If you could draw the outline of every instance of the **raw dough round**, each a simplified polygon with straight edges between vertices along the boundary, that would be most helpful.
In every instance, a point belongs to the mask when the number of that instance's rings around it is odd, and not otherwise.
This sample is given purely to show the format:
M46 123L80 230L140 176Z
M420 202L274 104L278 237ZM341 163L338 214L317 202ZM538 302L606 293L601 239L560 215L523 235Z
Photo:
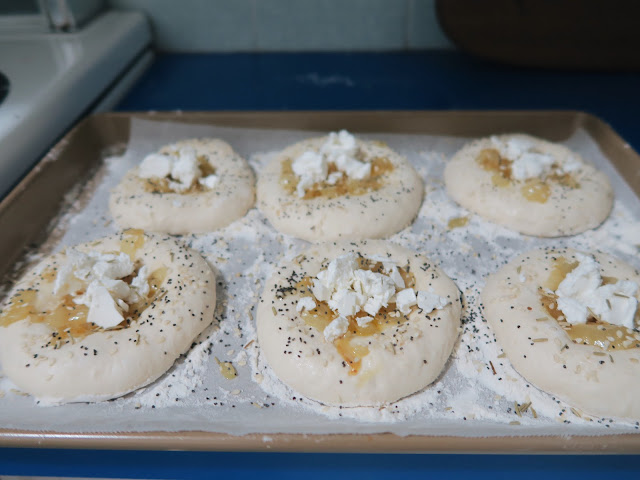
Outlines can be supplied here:
M379 188L363 190L361 194L344 194L330 198L323 196L312 198L301 198L296 195L295 184L290 184L288 190L281 180L284 162L296 158L307 150L317 151L328 137L306 139L288 147L281 152L260 172L257 185L257 206L276 229L284 233L310 241L351 240L386 237L401 230L410 224L417 214L423 198L424 186L421 178L407 160L380 142L356 140L365 161L381 158L387 159L394 168L379 177Z
M116 222L121 228L138 228L150 231L174 234L203 233L222 228L244 215L253 206L255 197L253 172L246 161L235 153L227 143L218 139L188 139L163 147L158 153L168 153L183 147L192 147L199 156L204 155L220 179L214 188L189 193L161 192L154 193L150 187L147 180L138 176L139 167L135 167L129 171L111 193L109 204L110 211Z
M257 331L260 350L275 373L285 384L308 397L326 404L348 406L374 406L392 402L423 389L440 375L449 357L458 334L461 312L460 292L454 283L425 257L397 245L379 240L370 240L355 243L319 244L297 256L296 260L284 262L277 267L274 275L268 280L257 311ZM369 349L362 357L356 375L338 350L335 342L326 342L323 332L308 324L296 310L297 302L301 297L311 295L295 285L306 276L313 276L326 267L329 261L348 252L366 256L383 255L401 267L409 267L415 278L415 290L426 290L430 288L450 302L444 308L427 313L415 307L408 316L408 321L399 322L389 316L391 324L384 326L381 331L365 336L353 336L348 340L351 347Z
M540 287L553 289L550 278L558 259L575 262L575 251L570 249L551 250L536 250L520 255L494 274L489 276L481 296L485 316L492 328L499 344L516 370L535 386L561 399L588 414L599 416L640 419L640 403L636 400L640 394L638 379L640 372L640 348L614 349L574 342L568 334L542 304ZM602 276L640 283L640 273L627 264L602 253L593 254L600 267Z
M99 401L118 397L152 382L169 369L177 357L189 349L193 341L213 320L216 297L214 275L206 262L200 255L168 238L135 231L128 232L77 246L79 251L120 252L121 240L143 242L130 256L136 264L145 265L152 272L157 272L157 288L147 300L149 304L127 328L105 330L95 326L87 335L68 335L63 332L71 322L55 325L23 319L0 327L0 362L6 375L22 390L48 403ZM50 312L62 299L52 296L56 270L65 262L66 253L60 252L45 259L25 276L13 289L0 321L6 320L5 315L11 312L11 298L23 290L37 290L35 305L38 311Z
M561 145L548 142L525 134L513 134L481 139L468 144L455 154L446 167L444 177L448 194L463 207L489 220L528 235L551 237L576 234L596 227L606 219L613 205L613 191L606 175L584 161L580 156ZM555 165L562 166L569 162L580 163L580 168L564 177L551 175L540 181L528 181L502 178L495 171L484 169L477 160L481 151L496 148L492 139L505 143L512 139L531 142L538 153L552 155Z

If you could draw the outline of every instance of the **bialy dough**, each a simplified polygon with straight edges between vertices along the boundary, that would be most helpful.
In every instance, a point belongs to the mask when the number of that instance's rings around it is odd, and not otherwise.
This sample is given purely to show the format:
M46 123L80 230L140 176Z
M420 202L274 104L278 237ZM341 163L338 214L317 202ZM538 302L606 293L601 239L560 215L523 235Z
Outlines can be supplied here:
M174 191L157 191L147 178L139 177L140 166L135 167L129 171L111 193L109 203L110 212L118 225L122 228L138 228L148 231L176 234L202 233L216 230L224 227L244 215L253 206L255 197L253 172L246 161L233 151L227 143L218 139L188 139L161 148L158 154L170 154L182 148L193 148L199 157L204 157L209 165L214 171L217 181L213 188L201 187L196 191L181 193Z
M448 163L443 174L448 194L463 207L491 221L524 234L543 237L552 237L575 234L597 227L608 215L613 205L613 190L606 175L584 161L580 156L561 145L549 142L525 134L514 134L481 139L464 146ZM507 171L506 178L493 168L483 168L479 160L482 151L506 149L511 141L515 144L528 144L533 146L529 153L540 154L552 160L553 166L541 175L525 179L516 179L511 173L512 163ZM513 161L508 155L502 155L504 160Z
M554 317L543 303L542 294L553 290L565 274L557 275L557 264L576 261L576 251L569 249L532 251L518 256L497 272L489 276L481 295L485 317L494 331L499 346L503 349L512 365L527 381L585 413L596 416L640 419L640 387L638 381L640 374L640 355L637 311L635 331L617 327L603 335L599 342L588 341L588 336L579 331L575 342L568 331ZM640 272L620 260L601 253L592 253L599 265L600 275L613 281L630 280L640 284ZM616 347L612 342L623 342L630 348ZM553 308L559 303L551 297Z
M329 197L322 195L311 198L300 198L295 191L297 178L292 177L288 186L283 183L283 166L286 161L292 161L306 151L319 151L328 137L310 139L291 145L278 154L260 173L257 184L257 206L276 229L284 233L313 242L336 240L355 240L386 237L408 226L416 216L422 201L424 189L422 180L406 159L381 143L356 139L363 161L370 162L377 158L388 160L392 168L376 178L377 186L363 188L357 194L347 193ZM326 185L320 184L320 190L326 191ZM366 185L367 180L360 184Z
M260 351L277 376L292 389L310 398L329 405L354 406L372 406L390 403L423 389L434 381L441 373L451 353L460 326L461 306L459 290L446 274L425 257L397 245L379 240L369 240L355 243L319 244L300 254L292 261L286 261L277 266L274 274L267 282L257 310L257 332ZM415 290L431 291L446 300L446 306L427 312L414 306L405 319L397 310L387 316L388 322L373 334L351 336L351 331L334 341L328 341L326 327L324 333L305 321L298 302L311 294L296 284L306 277L314 277L334 259L349 252L368 257L379 255L410 271L415 277ZM338 342L348 340L347 347L361 357L358 364L350 364L338 349Z
M84 252L117 253L124 250L141 270L144 265L150 273L150 292L140 310L124 315L130 319L111 329L98 328L80 319L51 324L52 312L62 301L61 294L53 295L56 273L65 265L68 250L49 256L28 273L14 288L0 318L0 362L6 376L22 390L47 403L100 401L118 397L153 382L172 366L177 357L187 351L196 337L213 321L216 298L214 274L202 256L170 239L137 231L128 232L76 246L76 251ZM28 312L15 310L21 308L20 292L36 290L34 305ZM81 321L89 331L81 334L66 328Z

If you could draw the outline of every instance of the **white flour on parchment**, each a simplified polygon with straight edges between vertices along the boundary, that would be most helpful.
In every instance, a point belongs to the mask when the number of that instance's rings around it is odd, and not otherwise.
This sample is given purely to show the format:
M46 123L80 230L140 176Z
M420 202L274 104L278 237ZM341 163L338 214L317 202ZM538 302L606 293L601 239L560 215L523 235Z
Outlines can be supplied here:
M234 434L257 433L379 433L480 436L495 435L589 435L636 432L637 423L579 417L566 404L528 384L509 364L479 311L478 298L486 276L523 251L547 245L565 245L584 250L598 249L609 252L639 268L640 228L640 203L586 133L578 130L565 143L597 165L611 177L618 196L611 216L600 228L571 238L543 239L527 237L485 221L456 205L445 193L441 176L447 159L468 140L462 138L384 134L362 136L383 141L409 159L426 183L426 196L415 223L389 239L424 254L439 265L459 286L467 302L461 333L452 356L439 379L423 391L383 408L329 408L299 395L280 382L261 358L255 332L255 308L265 283L279 260L297 255L308 243L276 232L255 208L225 229L207 234L181 236L181 240L202 254L217 274L217 301L214 322L165 376L151 385L124 398L98 404L79 404L40 408L29 398L12 391L7 379L0 379L0 427L19 429L86 432L202 430ZM124 156L107 158L95 181L59 221L55 234L44 250L54 250L116 232L107 209L108 192L132 166L161 145L187 137L212 136L226 139L259 172L277 150L315 134L301 131L255 130L164 123L136 120L132 124L131 141ZM223 378L218 362L231 362L239 375L234 380ZM467 226L449 230L449 219L469 216ZM532 407L521 413L518 406L530 402Z

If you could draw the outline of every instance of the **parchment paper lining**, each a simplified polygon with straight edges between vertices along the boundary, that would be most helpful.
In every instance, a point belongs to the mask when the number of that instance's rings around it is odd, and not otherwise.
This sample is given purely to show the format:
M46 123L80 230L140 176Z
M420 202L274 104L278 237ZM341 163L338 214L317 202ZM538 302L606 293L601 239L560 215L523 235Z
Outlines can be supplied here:
M585 250L601 249L640 267L637 242L640 237L640 220L633 212L640 212L640 202L586 132L580 129L564 142L610 176L617 194L613 214L600 228L571 238L541 239L523 236L484 221L456 205L445 193L441 176L447 159L469 139L426 135L368 134L362 137L381 140L410 160L426 183L426 197L416 222L390 240L424 253L444 269L465 294L468 304L462 333L447 368L438 381L423 391L382 409L370 408L343 409L324 407L293 392L278 381L263 363L255 337L254 308L272 268L283 256L295 257L308 243L277 233L256 209L220 232L182 237L182 241L204 254L218 275L218 304L214 324L198 340L197 345L157 382L133 394L110 402L53 406L36 405L33 398L19 394L5 377L0 380L0 424L2 428L65 432L122 432L199 430L240 435L250 433L380 433L469 436L546 435L592 435L637 432L638 423L580 417L569 406L527 384L502 357L491 332L479 314L476 300L484 284L483 277L520 252L547 245L568 246ZM324 132L243 129L132 119L130 143L124 156L109 158L82 195L86 203L72 208L61 218L47 247L40 254L117 232L108 212L108 195L126 171L161 146L184 138L210 136L224 139L249 161L257 174L274 153L289 144ZM232 362L240 375L234 380L226 380L220 373L216 359ZM451 218L470 215L469 225L449 231L447 224ZM515 405L531 401L538 417L534 418L530 409L518 416ZM489 360L498 373L494 376Z

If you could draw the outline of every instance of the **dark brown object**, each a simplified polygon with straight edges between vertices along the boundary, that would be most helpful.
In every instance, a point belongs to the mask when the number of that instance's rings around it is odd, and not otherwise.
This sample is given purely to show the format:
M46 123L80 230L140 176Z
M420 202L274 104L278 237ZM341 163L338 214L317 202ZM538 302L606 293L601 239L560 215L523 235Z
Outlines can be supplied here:
M522 66L577 69L640 70L640 2L628 0L437 0L436 8L439 21L447 36L462 50L486 59Z
M285 112L201 113L108 113L90 117L81 122L57 144L0 204L0 277L5 283L27 245L38 245L46 239L51 222L59 212L64 198L71 188L85 183L102 161L102 152L128 143L131 118L253 128L331 130L337 125L352 131L365 132L407 133L475 137L518 131L557 141L568 138L579 128L586 130L640 198L640 157L606 124L594 116L580 112L427 112L423 111L367 112ZM518 427L514 427L514 437L399 436L391 434L359 435L355 434L323 435L268 434L270 441L265 442L262 434L239 436L208 432L68 433L0 429L0 447L120 449L242 451L333 452L531 453L640 453L640 434L589 436L518 436Z

